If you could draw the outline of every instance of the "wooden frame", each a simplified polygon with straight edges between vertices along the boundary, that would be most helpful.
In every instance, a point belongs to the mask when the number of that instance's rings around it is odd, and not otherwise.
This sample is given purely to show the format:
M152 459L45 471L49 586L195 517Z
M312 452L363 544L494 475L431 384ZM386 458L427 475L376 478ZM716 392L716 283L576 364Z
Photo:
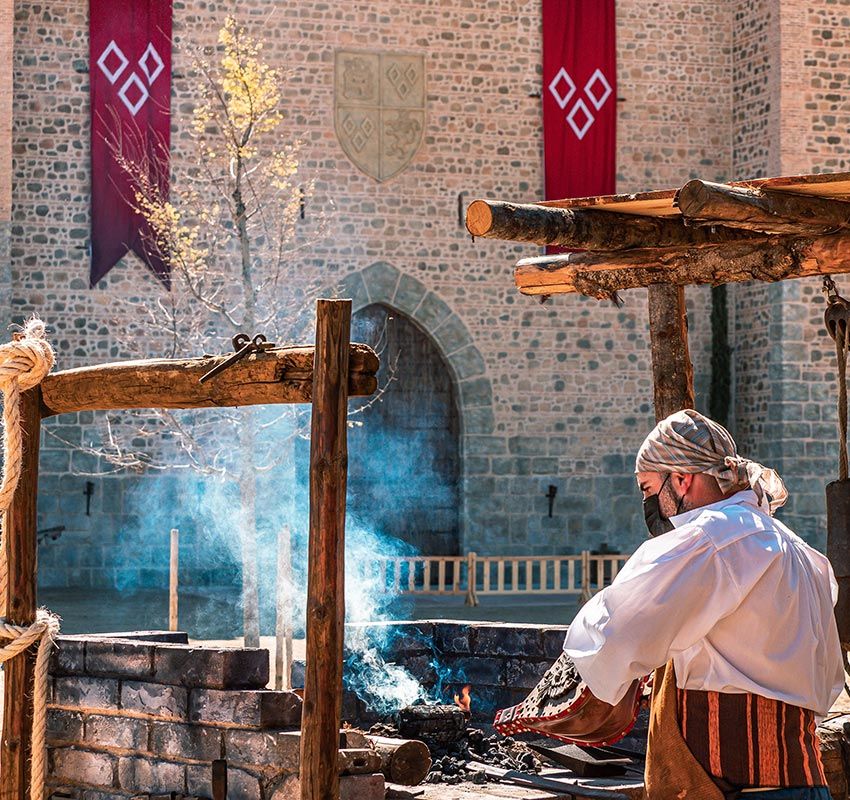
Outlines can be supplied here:
M59 413L132 408L198 408L240 405L312 402L310 506L310 547L308 607L326 612L307 614L307 676L302 723L304 754L301 766L303 797L335 799L339 793L337 763L339 720L342 699L343 553L347 457L345 420L348 396L368 396L377 389L378 357L367 345L349 344L351 300L319 300L317 304L317 347L285 347L247 356L210 382L200 385L198 378L229 355L183 360L146 360L87 367L50 374L40 386L22 393L21 414L24 445L21 476L6 521L3 539L9 576L5 605L8 621L25 626L35 621L37 548L36 521L40 420ZM34 652L28 652L7 661L4 695L3 737L0 746L0 797L10 800L25 800L29 795L29 767L32 733L32 710L28 699L33 683Z

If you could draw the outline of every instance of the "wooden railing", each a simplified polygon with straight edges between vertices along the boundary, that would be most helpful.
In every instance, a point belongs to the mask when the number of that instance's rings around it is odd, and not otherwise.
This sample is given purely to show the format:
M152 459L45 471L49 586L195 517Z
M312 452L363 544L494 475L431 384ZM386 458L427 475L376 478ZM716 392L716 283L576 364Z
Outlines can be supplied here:
M480 595L537 594L574 594L586 601L598 590L611 583L629 556L625 554L594 554L584 551L578 554L547 556L480 556L473 552L463 556L412 556L380 558L363 565L362 572L370 574L380 590L395 594L426 595L465 595L467 604L476 606Z

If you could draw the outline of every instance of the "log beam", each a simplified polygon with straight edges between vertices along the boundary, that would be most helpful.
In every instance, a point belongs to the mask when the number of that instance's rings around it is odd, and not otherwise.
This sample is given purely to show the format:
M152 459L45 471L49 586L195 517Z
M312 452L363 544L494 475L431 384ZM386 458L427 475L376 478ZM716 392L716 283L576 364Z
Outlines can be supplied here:
M648 287L648 303L655 413L658 421L679 410L694 407L693 368L689 353L688 337L684 287L668 284L653 284Z
M6 618L15 625L30 625L36 619L37 504L38 466L40 431L40 406L39 391L37 387L21 394L20 412L23 447L20 478L9 509L3 521L2 545L5 549L8 575L4 605ZM35 646L5 663L5 675L2 738L0 745L0 796L5 800L25 800L29 795L33 713L32 699L36 650Z
M130 361L61 371L47 376L42 384L42 417L86 410L104 410L142 408L199 408L311 402L313 389L313 347L283 347L247 356L205 384L199 384L199 378L231 355L179 360L150 360ZM377 389L378 358L372 349L363 344L351 344L349 348L348 371L349 376L348 393L352 396L368 396Z
M714 183L692 179L680 189L675 200L684 218L690 223L701 226L721 225L742 230L774 234L815 235L850 227L850 203L832 198L798 195L786 192L770 192L759 189Z
M351 300L320 300L317 305L315 386L311 424L310 489L306 648L306 666L301 729L300 783L302 800L339 800L338 752L342 702L343 637L345 611L344 596L344 544L347 466L347 440L346 435L349 337L351 314Z
M495 201L475 200L467 209L466 226L473 236L577 249L616 250L644 247L664 247L684 245L699 246L752 238L757 234L721 228L687 227L680 217L654 217L633 215L590 209L571 209L531 204L517 204Z
M575 253L520 260L515 271L515 281L520 292L529 295L547 295L563 293L578 293L601 299L611 298L618 290L650 286L661 282L677 285L702 284L717 284L755 280L771 282L787 279L850 272L850 233L816 237L771 237L766 240L731 242L706 248L641 249L621 252L599 253Z

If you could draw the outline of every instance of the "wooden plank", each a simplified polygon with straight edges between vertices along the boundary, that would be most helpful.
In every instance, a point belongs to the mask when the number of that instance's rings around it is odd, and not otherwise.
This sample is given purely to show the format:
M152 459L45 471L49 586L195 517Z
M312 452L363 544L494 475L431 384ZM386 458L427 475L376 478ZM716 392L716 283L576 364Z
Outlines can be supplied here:
M37 504L40 427L40 393L38 387L21 393L20 407L23 449L20 478L5 520L2 545L5 549L8 573L5 601L6 617L11 623L24 626L35 622L37 606ZM32 737L32 699L36 647L5 662L5 673L2 738L0 742L0 796L6 800L24 800L29 797L30 769Z
M744 230L783 234L812 235L832 232L850 226L850 203L836 199L767 191L762 188L732 186L693 179L683 186L677 195L676 202L683 216L691 223L701 226L721 225ZM644 246L653 246L654 242L647 240ZM559 210L566 215L568 210Z
M170 550L169 613L169 631L177 631L179 623L178 612L178 604L179 556L179 530L175 528L170 531Z
M607 253L589 252L547 256L521 260L515 270L516 285L521 293L531 295L547 295L576 292L601 299L610 299L616 291L663 283L679 285L728 283L755 280L768 282L819 275L850 272L850 232L816 237L775 236L702 248L640 249Z
M347 421L351 301L320 300L317 304L315 379L311 425L310 486L310 511L305 682L302 713L300 779L302 800L339 800L338 754L342 699L343 630L345 612L344 595L344 543L347 470Z
M198 408L312 402L314 347L283 347L246 357L205 384L198 383L201 376L230 355L179 360L159 359L120 362L61 371L47 376L42 384L42 417L81 411L141 408ZM378 358L372 349L363 344L351 344L347 361L348 394L352 396L369 395L377 389Z
M693 369L689 353L684 287L665 284L655 284L649 287L648 298L650 338L656 419L660 420L679 409L694 408Z
M610 210L620 213L647 216L674 216L680 213L675 204L678 187L665 189L626 194L599 196L584 198L572 198L548 201L539 201L538 205L575 209L580 208L593 208L605 211ZM763 179L742 180L729 182L729 186L754 187L772 191L779 191L816 196L850 199L850 172L795 176L785 176Z

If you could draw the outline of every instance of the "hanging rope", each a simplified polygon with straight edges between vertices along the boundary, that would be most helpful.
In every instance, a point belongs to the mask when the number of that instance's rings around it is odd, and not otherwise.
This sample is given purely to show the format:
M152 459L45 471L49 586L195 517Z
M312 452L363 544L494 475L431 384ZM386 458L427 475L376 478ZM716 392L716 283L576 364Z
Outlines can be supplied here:
M0 390L3 394L3 442L4 460L2 478L0 482L0 506L5 528L11 503L20 478L23 448L20 413L20 392L37 386L49 372L54 362L53 350L45 337L45 324L33 317L25 325L22 332L13 335L13 341L0 347ZM49 656L53 642L59 630L59 619L44 608L37 612L36 622L26 626L18 626L0 617L0 664L22 654L38 642L34 674L30 788L30 800L43 800L46 768L45 745ZM8 568L5 543L0 540L0 597L5 604L8 582Z
M838 403L839 433L839 479L845 481L848 477L848 455L847 446L848 424L848 398L846 374L848 346L849 342L848 329L847 325L837 325L835 341L838 367L839 396Z

